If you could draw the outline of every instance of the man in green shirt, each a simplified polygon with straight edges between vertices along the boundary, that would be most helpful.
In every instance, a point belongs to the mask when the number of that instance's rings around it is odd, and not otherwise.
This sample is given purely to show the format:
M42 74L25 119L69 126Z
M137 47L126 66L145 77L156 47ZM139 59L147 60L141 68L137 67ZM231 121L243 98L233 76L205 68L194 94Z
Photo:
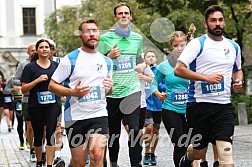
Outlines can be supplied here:
M107 96L107 105L109 125L109 155L112 167L118 167L117 163L119 150L119 138L121 130L121 124L122 118L126 118L129 125L129 141L128 143L131 166L137 167L141 166L141 155L142 149L139 137L139 127L140 105L140 99L141 93L140 82L136 75L136 71L143 72L146 67L141 57L143 40L142 36L139 34L131 31L130 24L132 17L132 12L130 6L125 3L118 3L114 9L114 18L117 22L115 29L101 35L98 50L113 60L113 70L114 92Z

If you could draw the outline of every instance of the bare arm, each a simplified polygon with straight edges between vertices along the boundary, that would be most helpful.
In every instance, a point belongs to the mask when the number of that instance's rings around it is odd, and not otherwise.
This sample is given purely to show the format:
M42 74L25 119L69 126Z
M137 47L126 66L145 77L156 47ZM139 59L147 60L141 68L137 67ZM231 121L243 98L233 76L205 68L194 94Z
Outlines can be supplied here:
M199 81L205 81L212 84L216 83L220 83L223 77L221 74L214 74L208 75L197 73L187 68L187 67L183 62L179 61L178 61L176 65L174 73L176 76L190 80Z
M48 79L48 76L46 74L42 74L41 76L29 83L22 83L22 90L21 88L22 93L27 93L28 92L39 83L45 81L49 80Z
M139 80L143 80L147 82L147 83L151 83L153 78L153 76L148 76L141 73L137 73L137 76Z
M74 96L79 97L84 96L90 91L90 87L88 86L80 86L81 82L78 83L74 89L69 88L65 87L61 84L58 83L51 79L49 84L48 89L51 93L52 92L57 95L62 96Z
M234 82L233 87L234 92L238 92L241 91L241 90L243 86L243 74L242 70L238 70L238 71L233 73L233 78Z

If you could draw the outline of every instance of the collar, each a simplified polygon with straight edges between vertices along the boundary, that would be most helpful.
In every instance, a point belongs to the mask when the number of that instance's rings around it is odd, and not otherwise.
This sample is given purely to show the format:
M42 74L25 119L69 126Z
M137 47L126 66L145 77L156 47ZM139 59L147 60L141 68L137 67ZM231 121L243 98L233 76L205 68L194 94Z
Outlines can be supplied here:
M121 30L117 25L115 28L115 33L119 35L119 36L128 37L129 36L131 31L130 27L128 27L127 31L124 32L122 31Z

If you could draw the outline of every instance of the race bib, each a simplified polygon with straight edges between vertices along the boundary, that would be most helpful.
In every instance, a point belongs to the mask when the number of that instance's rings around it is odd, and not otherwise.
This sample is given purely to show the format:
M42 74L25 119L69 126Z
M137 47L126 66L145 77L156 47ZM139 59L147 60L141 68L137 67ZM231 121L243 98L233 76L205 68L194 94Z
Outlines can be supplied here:
M132 57L120 59L116 59L114 63L115 65L115 72L118 73L125 73L129 72L134 71L133 62L133 57L131 56Z
M42 91L44 92L37 92L38 102L38 103L42 104L46 104L55 103L56 101L55 96L56 95L51 92L47 91Z
M87 102L91 102L101 100L101 95L100 86L93 86L95 87L91 87L90 92L86 95L82 97L79 98L79 103Z
M188 98L188 91L186 90L176 90L174 91L173 91L171 95L172 103L175 104L185 104Z
M221 94L225 93L224 92L224 79L222 79L220 83L216 84L211 84L204 81L201 82L201 87L203 96L213 96Z
M22 109L22 103L17 102L16 105L16 111L21 111Z
M6 96L5 98L4 96L4 101L5 103L9 103L13 101L11 96Z
M150 84L147 82L145 82L145 89L150 89Z

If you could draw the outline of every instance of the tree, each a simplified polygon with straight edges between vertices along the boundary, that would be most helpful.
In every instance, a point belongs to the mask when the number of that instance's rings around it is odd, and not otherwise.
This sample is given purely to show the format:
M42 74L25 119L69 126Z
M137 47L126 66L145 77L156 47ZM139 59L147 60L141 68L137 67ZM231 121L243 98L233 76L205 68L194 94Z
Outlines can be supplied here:
M77 39L76 32L77 34L78 20L78 8L74 7L64 7L61 9L56 11L49 16L45 21L45 31L48 37L56 42L57 50L59 56L62 56L80 46L81 46L81 44Z

